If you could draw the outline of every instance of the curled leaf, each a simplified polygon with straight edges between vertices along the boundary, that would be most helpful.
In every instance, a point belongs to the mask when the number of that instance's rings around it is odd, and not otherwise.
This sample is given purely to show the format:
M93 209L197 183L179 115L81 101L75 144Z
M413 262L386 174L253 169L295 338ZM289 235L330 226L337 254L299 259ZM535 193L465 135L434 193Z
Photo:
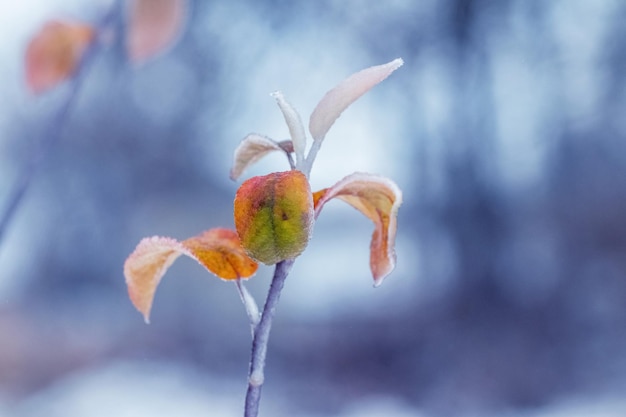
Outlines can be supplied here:
M181 243L188 249L196 260L219 278L226 280L232 280L242 278L248 278L255 274L258 264L247 256L241 244L237 233L233 230L221 228L215 228L204 232L197 236L187 239Z
M142 63L174 44L179 35L184 24L187 12L187 0L130 0L130 7L129 26L127 38L127 48L130 59L136 63Z
M385 79L394 71L403 65L403 60L399 58L386 64L370 67L353 74L341 82L335 87L326 93L314 110L310 117L309 124L309 129L314 141L322 141L330 128L345 109L356 100L376 85Z
M306 146L306 136L301 119L297 111L293 107L285 98L281 92L278 91L271 94L277 101L278 106L282 112L290 133L293 146L296 157L296 167L300 168L304 160L304 154Z
M250 166L272 151L283 151L290 160L291 156L290 153L293 152L293 145L291 141L277 142L265 136L254 134L248 134L241 142L234 152L234 159L233 166L230 173L230 177L233 181L240 177L245 170Z
M274 173L264 176L253 177L244 182L236 193L234 204L234 212L235 226L243 246L252 258L269 265L298 256L307 246L311 231L313 219L313 202L308 181L303 173L296 170Z
M164 274L174 261L182 254L187 252L180 242L170 238L160 237L143 238L134 251L127 259L124 266L124 273L130 299L133 304L144 316L146 323L149 323L149 317L154 296L156 289Z
M155 292L163 276L175 260L181 255L185 255L194 259L218 277L227 280L252 277L258 268L257 263L248 257L239 242L239 238L235 232L227 229L215 228L181 242L171 238L155 236L141 240L134 251L127 259L124 266L124 271L130 299L133 304L144 316L146 322L148 323Z
M356 173L346 177L333 186L316 192L313 196L315 204L315 218L319 215L322 208L328 201L336 197L350 204L374 222L375 228L372 237L370 248L370 266L373 276L375 286L379 286L382 282L394 269L396 260L395 249L395 240L397 225L397 213L402 201L402 193L396 184L387 178L370 174Z
M38 94L53 87L73 74L86 48L94 36L94 30L91 26L80 23L56 21L48 21L31 40L27 47L25 58L26 83L32 92Z

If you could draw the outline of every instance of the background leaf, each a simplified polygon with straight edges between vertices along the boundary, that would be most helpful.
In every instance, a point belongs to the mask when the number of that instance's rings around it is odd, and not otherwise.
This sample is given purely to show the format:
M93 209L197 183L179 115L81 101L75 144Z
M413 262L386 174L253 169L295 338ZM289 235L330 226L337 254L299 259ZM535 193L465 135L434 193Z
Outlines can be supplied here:
M53 87L73 73L85 49L94 36L94 30L91 26L80 23L56 21L48 21L30 41L26 50L25 61L26 82L30 90L34 93L41 93Z
M130 11L127 40L127 48L130 59L137 64L142 63L173 45L179 36L186 19L187 11L187 0L130 0Z

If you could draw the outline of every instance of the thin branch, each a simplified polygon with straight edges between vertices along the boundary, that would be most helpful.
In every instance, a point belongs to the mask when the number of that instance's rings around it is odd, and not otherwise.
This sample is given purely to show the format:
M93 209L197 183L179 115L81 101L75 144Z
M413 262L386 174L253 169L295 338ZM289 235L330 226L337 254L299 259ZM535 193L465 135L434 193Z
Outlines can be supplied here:
M317 156L317 154L321 147L322 140L315 140L312 144L304 163L303 171L307 177L309 177L312 167L314 161Z
M35 174L49 153L59 141L67 121L91 66L102 44L102 40L98 38L112 23L121 6L120 1L116 1L97 24L97 34L93 41L88 45L82 56L72 77L68 82L70 87L65 100L61 105L53 119L50 127L34 152L30 160L23 169L8 195L4 209L0 217L0 246L4 235L26 192Z
M238 279L235 281L238 292L246 310L246 312L250 321L252 332L254 338L254 332L258 323L260 319L260 315L258 307L254 299L250 293L249 293L241 279Z
M260 321L255 330L253 340L249 373L248 378L248 388L246 396L244 417L257 417L258 413L262 387L264 380L264 368L270 331L275 310L285 281L295 260L291 259L280 262L276 265L274 274Z
M291 170L295 170L296 169L296 165L292 156L291 153L286 153L287 158L290 165Z

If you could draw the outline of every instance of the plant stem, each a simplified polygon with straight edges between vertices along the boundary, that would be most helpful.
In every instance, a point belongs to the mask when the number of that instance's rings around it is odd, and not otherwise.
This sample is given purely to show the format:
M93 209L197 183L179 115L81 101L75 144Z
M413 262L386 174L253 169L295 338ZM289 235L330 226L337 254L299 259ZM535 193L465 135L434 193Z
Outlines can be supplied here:
M260 315L258 307L253 297L248 291L244 285L241 279L236 279L236 285L237 289L247 314L250 321L252 331L252 335L254 338L254 331L260 319Z
M117 1L100 21L97 27L97 32L94 39L86 48L78 64L73 76L69 81L69 90L64 101L53 119L52 124L47 134L42 139L37 150L33 154L31 159L21 172L6 200L7 202L3 211L0 215L0 244L5 233L30 184L33 177L50 151L60 139L62 130L66 123L72 108L77 98L90 67L101 46L101 42L98 38L99 34L110 25L117 12L121 10Z
M257 417L258 413L262 387L264 380L264 370L267 348L272 321L282 288L294 262L294 258L277 263L274 274L262 314L259 322L254 332L248 378L248 387L245 402L245 406L244 417Z

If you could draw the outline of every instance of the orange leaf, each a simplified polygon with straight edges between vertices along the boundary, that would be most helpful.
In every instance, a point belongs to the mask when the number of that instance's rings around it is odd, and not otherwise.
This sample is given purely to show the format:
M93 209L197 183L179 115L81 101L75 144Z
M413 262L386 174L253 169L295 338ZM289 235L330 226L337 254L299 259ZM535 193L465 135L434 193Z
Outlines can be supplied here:
M92 41L95 32L92 27L84 24L56 21L50 21L45 24L29 43L26 51L25 60L26 81L28 86L33 93L40 93L52 87L73 74L88 44Z
M186 240L181 243L193 254L195 259L210 271L221 279L230 280L242 278L248 278L255 274L258 264L247 256L241 245L238 235L234 230L220 228L216 228L207 231L195 237Z
M181 255L185 255L194 259L219 278L226 279L249 278L256 272L258 265L246 255L235 232L227 229L216 228L207 231L197 236L181 242L171 238L155 236L141 240L134 251L127 259L124 266L124 271L130 299L133 304L144 316L146 322L148 323L155 292L163 276L175 260Z
M254 177L244 182L237 192L234 203L234 211L235 225L243 246L252 257L264 263L269 265L298 256L307 246L311 231L313 219L313 202L308 181L303 173L296 170L274 173L264 176Z
M130 0L130 18L127 39L127 49L131 60L136 63L142 63L175 43L184 24L187 12L187 0Z
M395 238L397 226L397 212L402 200L402 193L395 183L386 178L370 174L356 173L346 177L330 188L314 193L315 207L315 217L317 217L325 203L336 197L348 203L360 211L374 222L375 227L370 246L370 266L374 279L374 285L379 286L386 276L390 274L395 267L396 256L395 251Z
M283 151L289 158L292 151L293 153L293 145L291 141L277 142L267 137L256 134L250 134L245 137L237 148L234 153L234 159L233 166L230 173L230 178L234 180L240 177L243 172L250 166L269 153L275 151Z

